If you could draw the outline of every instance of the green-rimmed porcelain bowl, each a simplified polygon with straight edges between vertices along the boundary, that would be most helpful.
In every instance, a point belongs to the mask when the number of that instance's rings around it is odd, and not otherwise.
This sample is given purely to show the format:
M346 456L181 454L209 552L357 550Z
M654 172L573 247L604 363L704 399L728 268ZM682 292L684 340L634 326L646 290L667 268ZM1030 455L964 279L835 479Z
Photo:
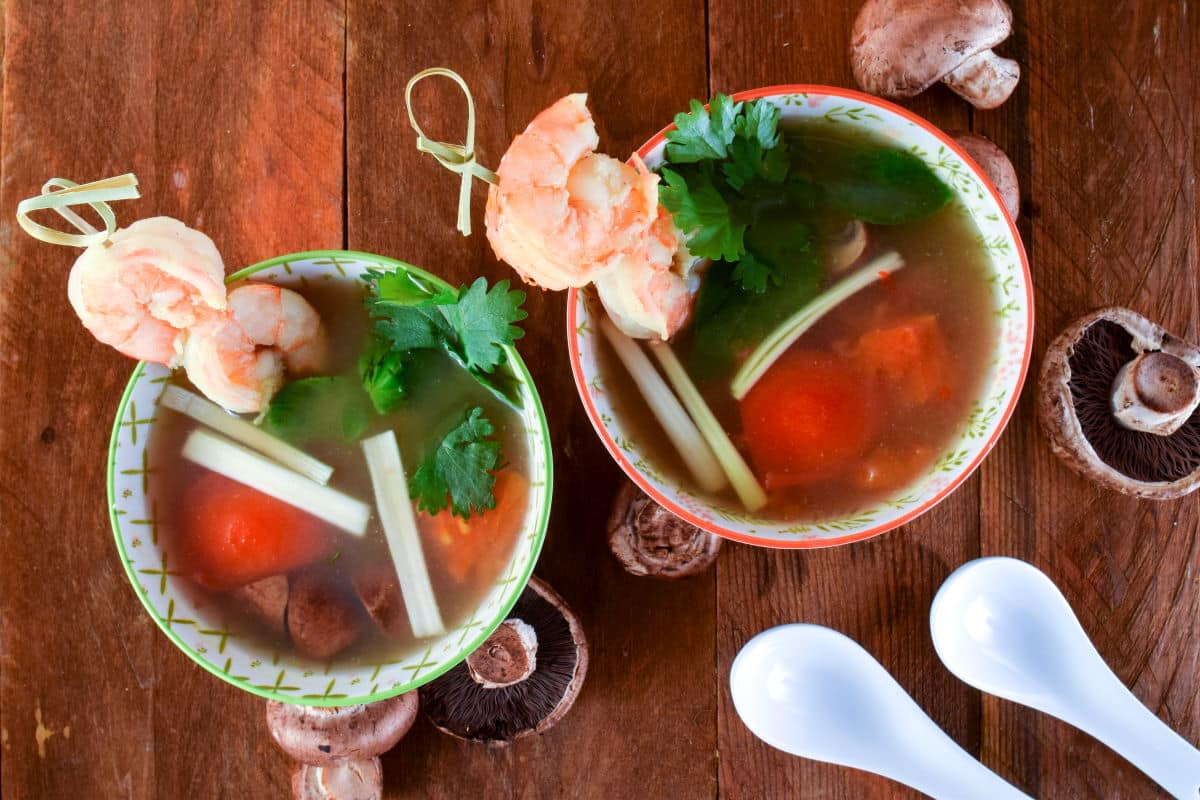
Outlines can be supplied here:
M170 371L161 365L138 363L120 402L111 438L107 472L107 493L116 545L136 594L165 635L194 661L218 677L246 691L283 702L330 706L371 702L410 691L441 675L469 655L505 618L530 578L544 540L552 497L552 460L547 422L530 374L514 348L505 351L521 386L523 422L530 438L530 499L524 526L510 561L499 580L466 623L398 660L355 664L307 661L292 653L266 649L210 604L205 606L173 566L175 561L159 526L150 496L156 472L147 448L157 419L157 403ZM316 281L360 281L366 269L404 269L440 286L448 285L426 272L383 256L347 251L314 251L278 257L244 269L228 277L227 282L249 278L299 289Z
M733 100L765 100L779 106L783 121L815 120L865 131L923 160L954 192L954 201L964 208L977 226L979 246L986 252L993 297L993 324L997 342L986 376L962 428L924 476L879 504L839 518L806 523L783 522L703 499L658 468L646 454L611 399L600 374L596 320L603 311L592 289L571 290L568 299L568 347L576 386L595 429L615 461L636 484L661 505L678 516L716 535L750 544L782 548L812 548L846 544L870 538L907 523L935 506L966 480L996 443L1015 409L1030 362L1034 316L1032 285L1026 254L1017 231L993 185L951 137L908 110L878 98L850 90L814 85L770 86L733 95ZM667 127L639 148L638 155L652 168L662 162Z

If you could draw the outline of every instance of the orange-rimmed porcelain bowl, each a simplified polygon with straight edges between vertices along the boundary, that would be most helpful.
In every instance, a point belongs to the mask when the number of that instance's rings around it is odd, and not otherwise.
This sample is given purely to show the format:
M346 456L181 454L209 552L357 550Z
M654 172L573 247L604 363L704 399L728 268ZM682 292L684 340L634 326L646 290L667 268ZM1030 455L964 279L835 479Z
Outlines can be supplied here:
M816 85L784 85L737 93L734 100L766 99L780 107L783 122L814 119L861 129L919 157L954 191L954 201L962 206L973 220L988 261L997 345L986 374L964 426L928 471L915 482L876 505L839 518L797 524L759 517L735 506L713 504L673 480L646 455L608 395L596 361L601 343L596 322L604 311L591 288L570 291L568 299L568 345L574 379L586 411L603 443L626 474L658 503L685 520L721 537L768 547L807 548L831 546L869 539L913 520L943 500L975 470L1000 437L1014 410L1029 366L1033 328L1033 297L1028 261L1018 233L997 192L981 170L948 135L906 109L860 92ZM652 168L662 162L668 126L640 147L637 154Z

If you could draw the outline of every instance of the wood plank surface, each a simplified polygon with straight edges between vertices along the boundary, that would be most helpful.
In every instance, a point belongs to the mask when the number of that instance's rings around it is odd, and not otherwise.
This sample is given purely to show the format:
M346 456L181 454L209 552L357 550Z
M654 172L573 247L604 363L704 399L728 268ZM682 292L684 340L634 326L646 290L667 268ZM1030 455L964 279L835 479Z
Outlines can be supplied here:
M0 420L0 735L4 739L0 781L4 798L231 798L287 796L287 764L264 736L261 701L205 674L160 634L133 594L113 546L104 499L104 465L111 420L132 364L85 333L66 302L66 276L76 252L34 242L14 224L15 205L53 175L87 181L132 170L140 176L143 198L116 208L120 220L167 213L204 230L217 242L230 270L285 251L341 245L342 237L342 79L344 38L340 6L313 0L280 12L236 2L124 4L8 2L3 117L3 187L0 191L0 242L4 249L0 321Z
M717 564L718 600L719 745L721 756L721 796L735 800L784 797L845 798L922 796L876 776L788 756L755 739L736 716L725 677L738 650L751 636L765 628L793 621L826 624L857 640L880 661L950 735L970 751L977 748L980 736L978 695L948 673L933 653L928 627L928 608L939 585L955 567L979 554L979 483L974 477L928 514L896 531L861 544L819 551L774 551L744 546L729 546ZM779 5L769 0L711 0L709 34L712 91L734 91L789 82L854 87L847 51L857 6L837 0ZM969 125L968 107L940 86L905 105L946 129L966 129Z
M716 793L714 590L712 574L673 585L632 578L622 572L604 545L604 524L620 473L601 446L578 400L566 358L565 295L531 289L520 349L537 383L552 430L556 468L554 509L549 534L536 573L555 587L579 615L591 646L591 662L582 694L569 716L546 736L518 742L510 751L491 752L441 736L425 721L384 759L389 797L458 798L473 795L521 798L596 797L713 797ZM620 2L558 3L519 0L482 7L470 2L351 0L348 15L348 238L350 247L405 258L459 282L481 274L492 280L516 276L493 256L483 234L483 185L474 193L474 236L464 240L454 228L458 178L417 152L402 107L405 82L427 66L444 65L459 71L473 89L478 115L477 149L481 162L494 168L509 141L535 114L568 92L585 91L597 122L601 150L623 158L695 96L705 95L704 10L700 0L663 0L631 15ZM451 83L432 80L420 86L415 97L424 128L435 138L461 143L465 124L464 100ZM654 65L653 76L630 65Z
M1014 50L1027 71L1015 99L997 111L976 116L976 126L1013 154L1021 174L1029 216L1023 231L1033 264L1038 317L1031 379L1035 384L1043 352L1062 328L1087 311L1110 303L1134 308L1194 342L1200 332L1200 280L1197 268L1197 34L1200 24L1195 7L1165 0L1105 4L1026 1L1013 6L1020 22ZM1200 497L1155 504L1100 490L1056 461L1035 421L1035 386L1029 386L1010 429L983 468L983 551L1031 560L1057 580L1102 655L1140 699L1191 742L1200 741L1197 670L1200 646L1195 634L1200 595L1196 569L1200 566ZM983 698L984 760L1001 764L1032 795L1050 798L1148 798L1165 796L1152 782L1094 740L1056 721L1006 702Z
M157 632L129 589L110 537L101 488L109 423L131 364L86 335L65 302L65 277L75 253L29 240L13 223L14 205L52 175L88 180L133 169L142 180L143 199L119 206L118 218L173 214L213 236L231 268L299 249L346 246L409 260L455 280L509 277L482 237L483 186L474 192L475 235L465 240L453 229L458 179L415 151L404 113L403 84L419 68L444 64L462 73L475 92L480 161L494 168L508 141L536 112L569 91L588 91L604 151L623 157L694 97L792 81L853 87L846 50L857 1L649 0L643 3L443 0L299 0L285 4L128 2L6 0L4 14L0 171L0 798L287 798L290 763L269 743L260 701L206 675ZM1114 670L1151 708L1192 742L1200 741L1195 623L1200 609L1200 497L1155 504L1100 491L1056 461L1033 417L1039 356L1064 324L1099 304L1129 304L1192 340L1200 338L1197 183L1200 166L1200 18L1185 0L1013 0L1016 31L999 51L1020 60L1025 75L1012 100L993 112L977 112L940 86L904 104L942 127L983 132L1011 154L1022 181L1022 232L1033 266L1038 321L1031 378L1010 428L976 476L922 519L868 543L822 551L785 553L730 544L707 575L672 584L628 577L606 552L602 529L619 476L583 413L566 362L564 297L532 291L522 352L539 386L553 432L557 479L551 531L537 571L580 613L592 649L588 680L573 712L548 735L496 751L455 741L423 721L384 760L388 798L911 798L919 795L871 775L787 757L755 740L734 714L725 677L738 647L764 627L795 620L828 624L861 641L957 741L1030 795L1048 798L1158 798L1163 792L1096 742L1058 722L970 690L941 667L929 641L927 608L951 570L977 555L1009 554L1035 562L1058 582ZM466 113L452 85L434 83L416 94L429 133L460 142Z

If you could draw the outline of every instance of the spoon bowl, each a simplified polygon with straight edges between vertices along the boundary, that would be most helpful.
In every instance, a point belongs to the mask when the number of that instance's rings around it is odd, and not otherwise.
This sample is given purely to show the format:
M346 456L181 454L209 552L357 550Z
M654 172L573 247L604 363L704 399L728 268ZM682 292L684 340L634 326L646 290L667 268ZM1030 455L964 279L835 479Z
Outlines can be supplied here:
M965 682L982 691L1043 711L1083 730L1115 750L1177 798L1200 798L1200 752L1172 731L1134 697L1103 660L1060 591L1043 572L1020 560L997 557L973 560L953 573L939 590L931 609L931 632L936 651L948 669Z
M955 743L920 708L909 695L865 649L841 633L818 625L792 624L769 629L750 640L737 655L731 670L731 692L736 710L751 732L768 744L791 754L868 771L897 780L936 798L976 798L983 800L1027 797L980 764Z

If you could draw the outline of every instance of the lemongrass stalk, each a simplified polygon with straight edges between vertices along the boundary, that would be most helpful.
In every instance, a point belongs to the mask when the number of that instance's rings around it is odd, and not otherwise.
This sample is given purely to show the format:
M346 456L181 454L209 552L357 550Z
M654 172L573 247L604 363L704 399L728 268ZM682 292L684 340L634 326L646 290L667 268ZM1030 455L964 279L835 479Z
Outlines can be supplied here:
M182 454L185 459L295 507L353 535L364 536L372 510L368 505L346 494L308 479L240 445L202 429L196 429L190 433L184 444Z
M602 318L599 324L600 329L629 373L653 413L699 486L707 492L718 492L727 485L726 475L702 434L637 343L618 329L608 318Z
M752 512L758 510L767 504L767 496L751 470L717 419L669 345L665 342L651 341L649 347L661 365L676 393L704 436L745 508Z
M363 440L361 444L370 474L382 525L414 636L422 638L444 634L445 629L426 564L419 533L396 438L393 432L389 430Z
M764 339L742 365L732 380L731 391L734 397L739 400L743 399L753 386L796 341L822 318L845 300L868 286L903 267L905 262L896 252L888 252L876 258L857 271L831 287L793 314Z
M160 396L160 406L176 411L268 457L282 465L322 485L326 485L334 472L332 467L268 433L247 421L226 411L216 404L196 394L177 386L168 384Z

